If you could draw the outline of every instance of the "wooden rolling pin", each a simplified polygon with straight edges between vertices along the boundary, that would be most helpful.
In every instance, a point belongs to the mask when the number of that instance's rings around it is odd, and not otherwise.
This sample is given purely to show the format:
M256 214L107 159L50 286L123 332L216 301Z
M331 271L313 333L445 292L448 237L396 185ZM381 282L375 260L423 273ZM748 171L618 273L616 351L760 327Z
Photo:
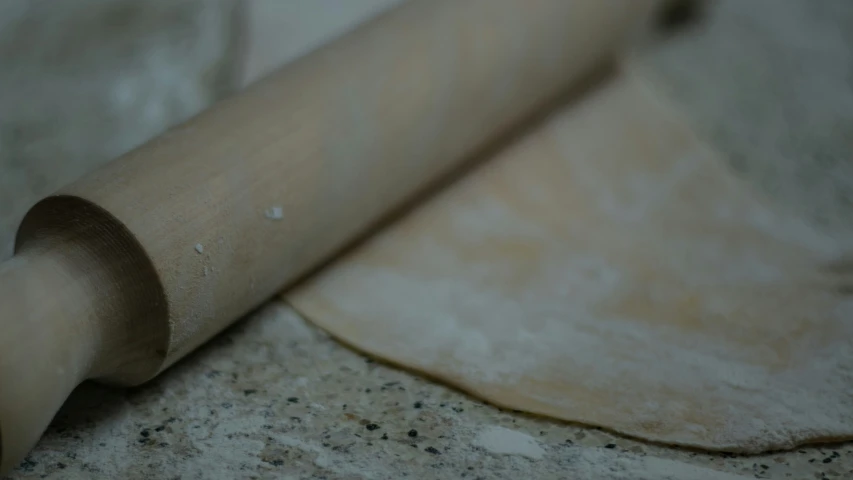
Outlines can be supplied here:
M344 246L388 212L609 59L639 19L652 12L656 0L413 0L309 55L34 206L19 227L15 257L0 266L0 471L14 466L32 448L72 389L87 378L127 386L147 381Z

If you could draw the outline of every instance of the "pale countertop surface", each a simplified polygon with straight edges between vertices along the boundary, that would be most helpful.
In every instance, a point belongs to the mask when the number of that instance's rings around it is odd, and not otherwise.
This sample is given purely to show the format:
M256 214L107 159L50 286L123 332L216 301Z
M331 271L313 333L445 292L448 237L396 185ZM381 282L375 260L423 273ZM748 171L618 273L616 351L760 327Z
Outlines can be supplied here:
M434 382L365 357L345 347L306 322L281 302L275 301L245 319L147 385L129 391L87 384L77 390L34 451L10 478L88 479L111 478L131 479L305 478L328 479L411 478L726 479L740 478L853 479L853 443L811 447L756 456L703 453L643 443L603 431L501 410ZM701 22L642 56L700 131L744 173L782 202L846 236L851 230L838 211L847 206L853 180L849 134L853 132L853 4L846 0L750 0L717 0ZM530 436L528 448L503 453L482 443L482 434L498 425Z

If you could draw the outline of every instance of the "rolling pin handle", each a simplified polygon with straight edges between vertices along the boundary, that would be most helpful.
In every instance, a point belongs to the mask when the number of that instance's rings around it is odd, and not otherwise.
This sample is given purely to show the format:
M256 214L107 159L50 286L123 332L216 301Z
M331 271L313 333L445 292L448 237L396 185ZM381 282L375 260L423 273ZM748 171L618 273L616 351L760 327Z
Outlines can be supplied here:
M87 310L90 300L79 282L73 281L61 260L46 254L19 255L0 265L0 314L2 318L0 334L0 470L6 470L26 454L37 441L72 390L89 375L89 371L97 354L97 340L93 334L80 320L79 313Z

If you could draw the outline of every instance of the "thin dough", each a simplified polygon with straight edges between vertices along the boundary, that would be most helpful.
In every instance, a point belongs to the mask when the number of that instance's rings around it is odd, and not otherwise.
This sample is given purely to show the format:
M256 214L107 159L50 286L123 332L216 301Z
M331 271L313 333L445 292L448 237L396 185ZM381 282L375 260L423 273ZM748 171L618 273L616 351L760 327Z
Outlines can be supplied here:
M297 309L347 344L438 378L499 405L603 427L646 439L709 449L753 452L790 447L800 443L848 438L853 434L853 348L853 302L849 299L838 244L801 222L774 209L736 177L634 73L621 72L582 99L549 117L540 127L285 296Z

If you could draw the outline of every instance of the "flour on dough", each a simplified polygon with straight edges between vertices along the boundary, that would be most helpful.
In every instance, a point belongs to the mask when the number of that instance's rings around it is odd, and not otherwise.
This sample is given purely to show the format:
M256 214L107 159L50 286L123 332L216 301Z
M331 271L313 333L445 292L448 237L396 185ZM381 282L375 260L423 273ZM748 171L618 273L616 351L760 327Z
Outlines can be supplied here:
M312 321L352 346L443 380L498 405L602 427L650 440L709 449L753 452L853 437L853 301L848 294L853 269L836 262L843 250L835 242L794 217L780 212L728 171L718 156L703 144L635 73L622 72L544 122L535 130L290 293L286 298Z

